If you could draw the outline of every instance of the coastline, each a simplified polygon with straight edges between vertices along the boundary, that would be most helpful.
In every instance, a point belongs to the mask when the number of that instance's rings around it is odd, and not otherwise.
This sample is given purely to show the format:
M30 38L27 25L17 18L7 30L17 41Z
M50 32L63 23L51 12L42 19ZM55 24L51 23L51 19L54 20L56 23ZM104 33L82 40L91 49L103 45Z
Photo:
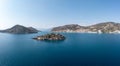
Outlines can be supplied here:
M117 33L115 32L104 33L92 32L69 32L57 31L52 31L50 32L57 33L80 33L84 34L82 33L89 34L120 34L120 32Z

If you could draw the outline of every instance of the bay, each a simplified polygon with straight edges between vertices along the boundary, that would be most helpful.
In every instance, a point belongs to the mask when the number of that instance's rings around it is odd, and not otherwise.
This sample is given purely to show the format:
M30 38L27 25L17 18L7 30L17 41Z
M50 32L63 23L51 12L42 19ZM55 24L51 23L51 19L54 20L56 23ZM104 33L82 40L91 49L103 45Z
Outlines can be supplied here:
M75 33L60 33L66 37L66 40L62 41L52 41L48 42L44 41L37 41L32 39L32 38L40 35L46 34L49 32L39 32L41 33L33 34L14 34L0 33L0 66L119 66L120 64L120 34L101 34Z

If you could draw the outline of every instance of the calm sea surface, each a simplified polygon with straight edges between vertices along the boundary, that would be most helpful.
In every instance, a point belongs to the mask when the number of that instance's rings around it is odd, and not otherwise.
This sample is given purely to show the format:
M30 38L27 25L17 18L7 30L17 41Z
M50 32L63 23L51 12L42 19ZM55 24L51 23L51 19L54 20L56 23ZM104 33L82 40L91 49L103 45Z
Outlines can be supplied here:
M49 42L41 41L37 41L30 38L32 38L39 35L45 34L45 32L41 32L37 34L20 34L22 35L12 34L0 33L0 66L120 66L120 34L88 34L70 33L62 33L62 35L66 36L67 39L63 41Z

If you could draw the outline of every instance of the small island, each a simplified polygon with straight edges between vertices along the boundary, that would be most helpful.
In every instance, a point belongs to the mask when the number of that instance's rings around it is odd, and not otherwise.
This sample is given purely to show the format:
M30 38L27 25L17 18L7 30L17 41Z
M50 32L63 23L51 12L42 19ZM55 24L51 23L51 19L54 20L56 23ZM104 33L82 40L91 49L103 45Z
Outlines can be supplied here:
M65 40L65 36L61 35L62 34L51 33L50 34L46 34L44 35L38 36L32 39L39 40L51 40L49 41L58 40Z

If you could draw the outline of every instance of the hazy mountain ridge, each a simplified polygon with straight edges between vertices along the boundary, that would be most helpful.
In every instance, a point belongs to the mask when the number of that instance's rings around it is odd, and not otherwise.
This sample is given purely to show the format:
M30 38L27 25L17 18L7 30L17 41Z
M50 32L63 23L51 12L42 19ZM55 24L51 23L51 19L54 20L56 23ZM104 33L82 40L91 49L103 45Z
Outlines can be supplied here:
M77 24L71 24L62 26L56 27L51 30L54 32L75 32L88 33L120 33L120 23L110 22L103 22L105 23L100 23L88 26L81 26Z
M0 32L8 33L19 34L23 34L36 33L38 32L38 30L32 27L25 27L21 25L16 25L11 28L5 30L1 30Z

